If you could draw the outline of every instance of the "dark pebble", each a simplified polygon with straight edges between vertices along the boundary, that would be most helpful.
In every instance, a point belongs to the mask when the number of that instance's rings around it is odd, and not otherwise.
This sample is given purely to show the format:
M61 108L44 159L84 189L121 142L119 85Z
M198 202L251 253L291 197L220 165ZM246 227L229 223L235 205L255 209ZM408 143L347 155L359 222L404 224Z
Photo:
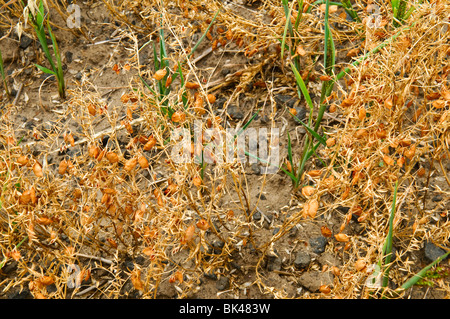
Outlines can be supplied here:
M231 105L227 107L227 112L230 117L235 120L240 120L244 118L244 114L240 111L239 111L237 107L233 105Z
M440 195L436 195L438 196L434 196L432 199L433 202L438 202L442 201L442 196Z
M294 266L299 270L304 269L308 267L311 261L311 257L310 256L307 252L301 251L297 253L296 258L294 262Z
M279 232L280 228L276 227L273 231L273 235L275 235Z
M66 63L71 63L73 60L73 53L70 51L68 51L65 53Z
M29 47L32 42L32 39L25 35L22 35L20 39L20 45L19 43L20 48L24 50Z
M207 279L217 280L217 275L216 275L212 272L207 272L209 273L204 273L204 277L209 278Z
M298 232L298 228L294 226L289 232L288 236L291 238L292 238L296 237Z
M218 291L222 291L228 289L230 285L230 282L228 277L225 277L223 276L219 278L216 283L216 287Z
M293 108L297 111L297 114L293 118L295 122L299 125L301 125L301 122L300 124L299 120L303 122L304 122L306 118L307 110L305 108L301 107L297 107Z
M293 97L288 95L277 94L279 95L275 95L275 102L276 102L278 106L285 106L291 108L294 106L296 100L297 99Z
M319 254L323 253L327 244L327 240L325 237L321 236L315 238L311 238L309 241L310 246L314 253Z
M5 266L1 268L1 272L3 272L5 274L9 274L16 270L18 263L18 262L13 260L5 265Z
M426 242L424 248L425 258L426 258L431 262L435 261L437 258L444 254L445 254L445 250L442 249L434 244L430 242Z
M267 263L267 269L268 271L272 271L276 270L277 271L281 270L282 264L282 262L280 258L278 257L274 257L276 258L270 257Z
M262 215L261 214L261 213L257 211L255 212L254 212L253 216L253 220L257 221L261 220Z

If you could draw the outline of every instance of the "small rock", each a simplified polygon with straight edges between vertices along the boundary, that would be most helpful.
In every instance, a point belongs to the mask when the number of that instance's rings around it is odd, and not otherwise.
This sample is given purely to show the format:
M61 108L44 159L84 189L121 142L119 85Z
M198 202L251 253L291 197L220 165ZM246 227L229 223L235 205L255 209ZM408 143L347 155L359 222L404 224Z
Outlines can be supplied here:
M432 200L434 202L438 202L442 201L442 197L441 195L437 195L433 197Z
M273 233L273 235L275 235L279 232L280 228L279 227L275 227L277 228L274 228Z
M264 194L260 194L259 198L261 199L259 200L266 200L267 199L265 195Z
M294 109L296 110L297 114L293 118L295 122L299 125L301 125L300 121L304 122L304 121L306 118L307 110L305 108L301 107L295 107Z
M218 291L222 291L228 289L230 284L229 278L224 276L223 276L219 278L216 283L216 287Z
M65 53L66 63L71 63L73 60L73 53L70 51L68 51Z
M321 236L315 238L311 238L309 241L310 246L314 253L319 254L323 253L327 244L327 240L325 237Z
M424 247L425 257L431 262L435 261L437 258L444 254L445 254L445 250L442 249L434 244L430 242L426 242Z
M214 274L212 271L208 273L204 273L204 277L209 278L207 279L217 280L217 276L218 275Z
M301 251L297 253L296 258L294 262L294 266L298 269L300 270L304 269L308 267L311 261L311 257L310 256L307 252Z
M277 271L281 270L282 264L282 262L280 258L278 257L272 258L274 257L270 257L268 260L267 265L267 269L270 271L278 270Z
M287 95L277 94L279 95L275 95L274 99L278 106L285 106L291 108L293 108L294 105L296 100L294 97Z
M82 73L80 72L79 72L74 76L77 81L81 81L82 77Z
M255 211L257 212L254 212L253 216L253 220L257 221L261 220L262 215L261 214L259 211Z
M1 268L1 272L3 272L5 274L9 274L11 273L17 268L18 262L13 260L14 261L12 261L8 263L4 266Z
M235 105L230 105L229 107L228 105L227 111L228 115L234 120L240 120L244 118L244 114L240 111L238 109Z
M22 35L20 39L20 42L19 47L24 50L29 47L32 42L32 39L25 35Z

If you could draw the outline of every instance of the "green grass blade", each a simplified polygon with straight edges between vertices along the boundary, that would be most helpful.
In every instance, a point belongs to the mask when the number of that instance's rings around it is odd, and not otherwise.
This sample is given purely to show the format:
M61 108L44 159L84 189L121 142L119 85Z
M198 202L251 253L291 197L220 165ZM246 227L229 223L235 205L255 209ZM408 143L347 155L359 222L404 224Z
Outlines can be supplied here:
M314 107L308 91L304 82L302 78L297 69L293 63L291 63L291 67L294 73L297 85L300 89L311 111Z
M39 64L34 64L35 66L43 72L48 74L52 74L56 76L56 73L54 71L42 66L38 65Z
M65 87L64 76L62 67L62 63L59 48L56 39L52 31L49 23L47 22L48 31L52 42L55 58L56 56L57 65L57 69L55 70L58 82L59 94L61 98L65 98Z
M389 222L389 228L388 233L383 251L383 257L385 260L385 265L388 265L386 269L384 270L382 287L388 287L389 273L390 268L389 264L391 260L392 246L393 228L393 224L396 207L396 203L398 184L398 180L395 185L394 193Z
M196 50L198 47L202 42L206 35L209 31L211 27L215 21L219 13L221 8L219 8L213 18L209 25L199 40L191 51L188 55L187 58L189 59Z
M5 74L3 60L1 52L1 49L0 51L0 75L1 75L5 90L7 95L10 96L10 92L9 92Z
M427 271L437 264L439 263L450 255L450 251L449 251L439 257L434 261L425 267L418 273L415 275L401 286L400 289L406 290L416 284L419 280L423 278Z

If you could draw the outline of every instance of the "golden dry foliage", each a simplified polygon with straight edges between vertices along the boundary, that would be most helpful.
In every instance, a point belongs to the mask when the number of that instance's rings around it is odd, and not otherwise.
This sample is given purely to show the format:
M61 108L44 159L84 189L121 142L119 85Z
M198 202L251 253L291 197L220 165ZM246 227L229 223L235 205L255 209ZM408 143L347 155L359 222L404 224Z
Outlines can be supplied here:
M14 107L3 102L0 123L0 246L6 262L16 260L20 277L4 279L7 287L27 284L36 298L78 298L78 288L67 293L67 285L73 278L70 271L57 271L95 259L109 276L91 296L123 297L121 289L129 279L143 298L155 298L160 284L174 285L178 298L193 297L204 273L229 274L231 258L253 247L258 260L248 268L256 273L254 285L260 292L276 298L294 297L268 279L263 263L279 241L297 225L313 225L328 241L327 252L343 258L344 264L323 269L334 276L333 285L324 284L315 292L304 293L300 298L367 298L365 282L371 265L379 261L387 230L394 182L400 181L394 231L398 256L390 275L398 286L418 270L407 255L418 251L424 241L443 243L449 238L450 225L443 206L427 208L423 200L431 187L428 177L437 171L429 167L442 169L442 184L434 186L448 202L450 185L444 164L450 160L449 65L448 31L439 32L448 22L450 5L442 0L418 4L399 37L356 67L335 88L335 95L329 99L326 124L327 146L318 148L317 154L326 164L319 167L312 160L307 163L300 191L292 194L288 209L277 212L281 217L267 226L266 216L256 223L253 217L256 210L254 199L249 197L245 167L235 163L215 163L204 168L192 159L200 153L193 145L186 153L192 161L177 163L170 152L179 141L170 138L171 132L199 120L223 131L227 120L210 111L225 91L213 90L193 60L210 47L216 53L223 47L248 59L248 65L232 74L235 90L227 98L233 100L251 84L264 92L264 105L275 120L282 113L273 102L273 96L282 89L297 95L294 76L288 74L290 58L280 59L279 41L284 29L284 11L279 1L265 0L252 7L231 2L224 6L198 52L182 64L185 86L171 77L193 48L191 37L205 31L223 1L163 1L121 1L105 0L97 3L110 11L114 20L123 22L124 38L135 40L136 35L156 38L160 25L165 30L169 69L153 70L139 63L139 48L133 47L126 68L111 60L109 67L115 76L136 69L154 88L169 72L170 93L163 98L156 97L137 77L130 77L129 89L110 105L103 96L89 80L72 87L54 122L72 121L80 129L68 131L63 127L44 138L19 143L11 114ZM347 60L338 60L337 70L400 31L387 23L380 29L369 29L366 24L346 21L342 8L334 7L330 19L334 41ZM305 41L295 48L311 90L320 97L316 84L329 79L311 57L323 49L323 6L304 14L295 37ZM1 13L0 26L3 30L23 14L16 2L5 21ZM295 279L301 273L287 265L279 272ZM135 261L143 257L145 266L121 266L124 260ZM365 2L357 0L354 6L367 19ZM243 297L238 283L231 288L233 294ZM385 10L382 21L391 21L392 12ZM48 5L65 12L56 1L48 1ZM93 272L83 275L79 282L96 276ZM365 234L352 232L356 224L363 229ZM57 288L50 293L43 288L53 284ZM294 238L289 248L304 243ZM297 5L294 1L293 22L298 15ZM261 189L271 182L263 177ZM186 95L187 107L179 101ZM443 284L442 289L449 293L449 287ZM174 113L165 113L169 105Z

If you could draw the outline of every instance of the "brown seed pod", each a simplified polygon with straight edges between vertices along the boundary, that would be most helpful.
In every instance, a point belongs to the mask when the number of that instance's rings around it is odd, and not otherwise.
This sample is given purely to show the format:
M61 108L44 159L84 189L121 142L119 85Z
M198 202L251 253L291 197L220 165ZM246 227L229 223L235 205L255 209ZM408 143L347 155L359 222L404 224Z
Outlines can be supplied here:
M158 81L162 80L167 73L167 70L166 69L162 69L157 71L156 71L154 75L153 74L153 78L157 80Z
M310 186L306 186L302 188L302 192L301 190L303 196L308 197L314 194L316 190L314 187Z
M340 276L341 273L339 268L336 266L332 266L330 269L331 273L336 276L338 276L336 277Z
M367 264L365 260L363 259L359 259L355 262L354 266L357 271L362 271L366 269Z
M58 169L58 173L61 175L64 175L66 173L68 165L67 161L65 159L61 161Z
M151 136L150 136L146 144L144 145L143 150L148 151L150 150L156 145L157 141L155 137Z
M28 164L29 160L27 156L26 155L22 155L17 159L17 163L22 166L24 166Z
M312 171L308 171L307 174L312 177L317 177L321 175L322 171L320 170L310 170Z
M328 138L326 141L327 148L328 147L333 147L336 143L336 139L334 138Z
M44 176L42 171L42 167L39 162L36 161L32 168L34 173L37 177L42 177Z
M294 116L298 115L297 114L297 110L294 108L290 108L289 111L290 114Z
M360 48L354 48L350 50L349 50L346 55L348 57L353 57L357 56L360 52Z
M393 105L393 100L390 98L386 99L384 102L384 106L389 109L392 109Z
M119 162L119 156L114 152L111 151L106 153L106 157L111 164Z
M336 112L337 107L335 103L332 103L329 108L329 112L332 113Z
M188 89L197 89L201 86L199 84L191 82L185 82L185 87Z
M316 200L318 199L312 199L305 204L303 214L305 217L309 217L313 219L316 215L319 207L319 202Z
M195 98L194 105L194 110L198 115L202 115L206 113L206 111L203 104L203 100L199 94L197 94Z
M206 231L209 227L209 225L207 221L203 219L202 219L198 221L196 225L198 228L204 231Z
M177 111L172 114L171 120L176 123L184 122L186 118L186 114L184 112L180 111Z
M194 185L197 187L201 186L202 182L202 180L199 176L195 176L192 181L193 182L193 186Z
M141 155L138 159L138 162L142 169L145 169L149 167L149 165L148 161L145 156Z
M94 104L90 103L88 106L88 111L91 116L95 116L97 112L96 108Z
M395 162L392 158L387 155L383 155L383 160L387 165L392 166L396 163Z
M335 239L340 242L345 242L349 241L349 236L343 233L339 233L335 235Z
M19 204L25 205L29 203L31 200L31 192L32 191L28 190L22 193L19 198Z
M354 104L355 100L354 102L354 99L350 98L347 98L343 100L340 106L343 107L348 107Z
M416 149L416 145L414 143L409 149L404 152L404 156L411 160L414 157Z
M139 161L135 158L130 158L132 159L127 160L124 165L124 169L129 172L134 169L138 162Z
M195 234L195 225L192 225L187 228L183 237L181 241L181 244L185 244L191 241L193 238Z
M324 237L328 238L332 236L332 231L326 226L321 226L321 233Z
M98 156L100 152L100 149L96 146L92 144L91 144L88 149L89 156L96 159Z
M328 294L331 293L331 288L327 285L322 285L319 287L319 291L324 294Z
M44 286L48 286L54 283L54 281L52 277L48 276L43 276L38 279L39 283L43 285Z
M45 217L38 217L37 216L36 221L37 224L46 226L52 224L54 221L52 219Z
M171 84L173 80L172 75L169 75L166 80L165 87L168 88Z
M110 238L108 238L106 239L111 246L116 249L117 249L118 246L114 239Z
M417 171L417 175L420 177L423 177L424 176L426 172L424 167L420 167Z
M215 103L216 99L216 97L212 94L208 94L207 97L208 102L212 104Z
M434 101L432 104L434 108L439 109L444 108L446 105L446 101L442 100L439 99L439 100Z
M64 134L64 141L69 144L73 147L75 144L73 143L75 143L73 135L70 133L68 134Z
M366 109L365 107L361 107L358 112L358 116L359 120L363 121L366 117Z
M144 285L140 277L141 277L141 271L138 269L134 269L131 274L130 279L133 285L133 286L136 290L143 291L144 289Z

